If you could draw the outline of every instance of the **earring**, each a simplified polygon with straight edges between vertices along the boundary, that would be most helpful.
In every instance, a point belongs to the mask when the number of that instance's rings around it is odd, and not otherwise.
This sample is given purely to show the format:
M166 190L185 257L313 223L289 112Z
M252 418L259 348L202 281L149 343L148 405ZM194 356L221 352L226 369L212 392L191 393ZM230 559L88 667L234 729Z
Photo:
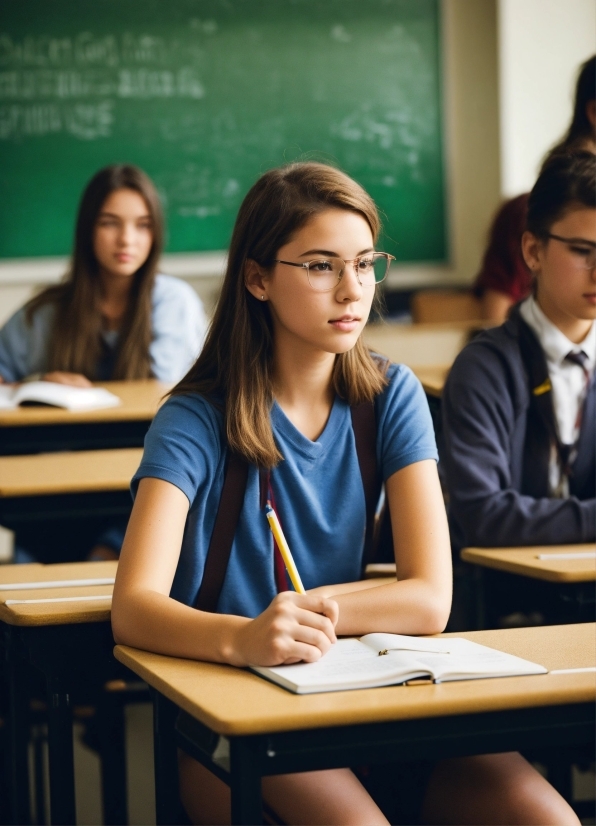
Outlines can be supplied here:
M261 297L262 302L263 301L265 300L265 296L263 294Z

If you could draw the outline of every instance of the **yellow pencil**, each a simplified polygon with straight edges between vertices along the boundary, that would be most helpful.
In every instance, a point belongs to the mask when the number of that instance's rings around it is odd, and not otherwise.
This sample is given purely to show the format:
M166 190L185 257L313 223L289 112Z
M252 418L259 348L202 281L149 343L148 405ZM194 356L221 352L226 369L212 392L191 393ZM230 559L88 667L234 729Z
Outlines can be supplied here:
M297 593L304 594L305 592L301 579L295 564L289 547L276 514L268 501L266 508L266 514L271 531L275 539L291 581Z

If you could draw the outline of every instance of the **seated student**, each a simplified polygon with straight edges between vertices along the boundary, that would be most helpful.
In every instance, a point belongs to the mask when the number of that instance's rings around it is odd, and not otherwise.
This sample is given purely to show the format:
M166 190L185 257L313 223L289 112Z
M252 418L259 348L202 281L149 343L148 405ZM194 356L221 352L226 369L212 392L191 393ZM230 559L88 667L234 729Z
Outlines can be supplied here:
M591 542L596 538L596 383L594 379L596 351L596 155L581 153L553 156L540 175L529 197L527 228L522 241L523 256L534 276L534 294L513 309L506 324L478 335L457 357L448 378L442 400L445 445L444 470L449 493L452 536L454 546L507 546Z
M61 284L47 288L12 316L0 330L0 382L18 382L32 377L85 387L93 381L136 379L153 377L170 382L179 380L199 353L206 328L206 319L200 299L189 285L178 279L157 272L163 244L164 226L158 195L150 179L139 168L129 165L113 165L100 170L89 182L83 194L77 216L73 257L69 272ZM98 542L94 557L113 557L119 548L124 531L109 530Z
M116 641L169 655L242 666L318 661L341 635L359 635L371 630L426 635L443 630L449 613L451 586L449 537L438 476L432 424L422 389L409 369L372 357L360 338L379 282L386 276L390 256L374 251L380 225L375 205L359 185L339 171L323 164L299 163L266 172L249 191L241 207L231 241L228 266L213 324L199 359L156 416L147 437L143 462L133 480L135 501L120 561L111 612ZM424 818L431 823L505 823L578 824L573 812L548 783L517 753L447 760L427 770L418 786ZM348 768L263 778L264 798L285 823L372 824L388 823L355 774ZM376 458L386 489L392 521L398 580L388 584L360 581L367 514L352 417L358 422L358 408L377 416ZM227 823L230 817L228 788L195 760L183 754L180 759L181 794L189 816L197 823ZM263 498L274 500L308 593L289 592L266 522ZM226 462L238 477L244 468L248 479L234 487L240 503L233 542L226 544L214 526L223 490L231 491ZM217 547L231 550L223 587L207 592L215 582L205 561ZM396 774L395 785L407 797L409 789Z
M498 211L491 227L489 244L484 257L482 267L475 280L474 292L481 299L483 318L503 324L512 305L527 297L530 292L531 274L521 254L521 237L525 229L528 194L523 194L506 202ZM550 150L544 162L554 155L571 151L588 151L596 153L596 56L592 56L580 68L576 88L572 121L565 135L558 144Z

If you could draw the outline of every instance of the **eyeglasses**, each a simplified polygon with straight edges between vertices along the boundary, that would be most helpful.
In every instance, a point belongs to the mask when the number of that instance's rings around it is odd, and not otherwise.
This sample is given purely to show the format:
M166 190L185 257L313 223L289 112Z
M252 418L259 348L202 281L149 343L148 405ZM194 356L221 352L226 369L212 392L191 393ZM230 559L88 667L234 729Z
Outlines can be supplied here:
M574 264L577 268L590 270L596 268L596 243L577 238L566 238L547 232L546 237L559 241L566 244L573 257Z
M317 259L304 263L297 263L277 259L273 262L305 269L310 286L316 291L331 291L338 285L343 275L347 264L352 264L359 283L362 287L374 286L384 280L389 270L391 260L395 260L395 257L387 253L378 252L368 254L346 261L338 257L328 257Z

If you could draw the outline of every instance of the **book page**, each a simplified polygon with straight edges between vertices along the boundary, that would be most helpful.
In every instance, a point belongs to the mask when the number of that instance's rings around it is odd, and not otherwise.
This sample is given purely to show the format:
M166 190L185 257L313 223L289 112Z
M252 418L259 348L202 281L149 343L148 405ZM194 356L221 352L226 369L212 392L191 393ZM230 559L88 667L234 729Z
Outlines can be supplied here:
M265 676L282 678L281 684L300 692L337 690L342 688L371 687L395 683L406 680L412 676L421 676L429 674L420 663L408 652L396 652L392 657L382 656L356 639L340 639L317 663L304 663L266 668L254 667L253 670Z
M451 650L449 654L440 655L428 653L418 655L418 659L430 672L437 682L452 680L471 679L493 676L510 676L547 673L547 669L542 666L504 652L484 646L462 638L453 638L449 640Z
M14 399L14 387L10 385L6 384L0 384L0 409L13 409L16 405Z
M119 398L103 388L84 388L74 387L53 382L40 381L21 384L14 394L14 403L19 404L30 402L51 405L74 411L100 409L119 405L121 403Z

